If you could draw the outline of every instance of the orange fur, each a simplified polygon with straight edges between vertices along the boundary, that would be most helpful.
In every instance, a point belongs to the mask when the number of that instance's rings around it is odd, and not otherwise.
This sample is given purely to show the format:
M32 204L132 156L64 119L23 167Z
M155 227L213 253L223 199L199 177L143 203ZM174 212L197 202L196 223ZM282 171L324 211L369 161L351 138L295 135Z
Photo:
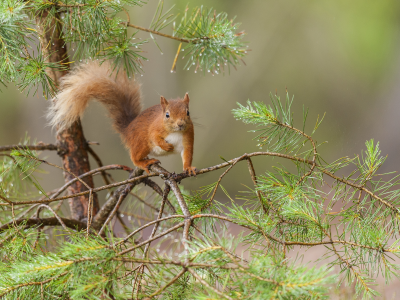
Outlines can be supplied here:
M141 105L139 85L134 80L129 80L124 72L115 73L107 63L100 66L97 62L91 62L79 66L62 79L61 90L49 111L50 122L53 126L57 125L61 129L67 128L82 115L91 99L97 100L106 106L113 121L114 127L120 134L122 139L129 150L132 161L135 165L149 172L149 166L160 161L148 158L151 153L159 155L166 155L181 150L184 171L195 176L195 168L191 166L193 154L194 131L192 122L189 113L189 97L187 93L183 99L167 101L163 96L160 104L151 107L140 113Z

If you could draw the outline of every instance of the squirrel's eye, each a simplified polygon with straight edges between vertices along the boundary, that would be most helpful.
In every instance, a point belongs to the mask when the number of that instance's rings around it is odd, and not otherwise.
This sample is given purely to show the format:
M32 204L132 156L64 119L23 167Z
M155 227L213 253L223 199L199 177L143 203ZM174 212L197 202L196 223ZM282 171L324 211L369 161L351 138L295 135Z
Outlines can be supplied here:
M166 114L166 118L169 118L170 116L168 111Z
M189 116L189 111L187 109L187 116Z

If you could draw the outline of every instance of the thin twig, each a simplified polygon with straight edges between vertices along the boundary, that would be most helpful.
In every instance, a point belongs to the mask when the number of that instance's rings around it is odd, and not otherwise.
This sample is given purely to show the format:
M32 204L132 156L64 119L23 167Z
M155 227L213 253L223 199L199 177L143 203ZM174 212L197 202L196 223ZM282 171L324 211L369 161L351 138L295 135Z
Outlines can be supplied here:
M95 175L99 173L103 172L106 170L122 170L130 172L132 171L132 169L128 167L123 165L114 164L112 165L105 166L98 168L94 169L79 176L77 177L81 179L88 176ZM63 185L51 198L53 200L70 186L78 180L76 177Z
M126 22L124 22L122 23L127 25L125 26L131 27L137 29L141 31L147 32L164 37L182 42L189 43L191 43L191 40L177 37L170 35L162 33L158 31L153 30L136 25Z
M22 156L26 157L29 159L35 160L37 161L48 165L59 169L69 174L84 185L89 191L90 194L92 192L92 188L84 181L78 176L77 176L68 170L64 168L46 161L47 160L40 159L36 157L26 154L22 153Z
M140 180L135 182L129 183L124 186L122 186L113 192L112 194L94 218L93 223L94 228L98 229L103 228L104 230L104 224L109 218L110 214L114 214L122 202L133 188L137 184L141 182ZM140 177L139 175L143 173L143 170L137 168L131 172L129 178L136 178Z
M133 196L134 196L134 197L145 205L149 207L158 213L159 211L156 207L144 200L139 196L136 194L132 192L129 193Z
M309 140L312 145L313 149L313 155L312 162L310 170L301 177L297 183L298 186L306 177L307 177L311 175L313 171L316 166L316 162L317 152L315 141L308 135L302 131L293 127L293 126L279 122L278 123L279 125L283 127L289 128L289 129L294 131L302 135Z
M151 218L136 214L127 212L125 211L120 212L122 211L118 212L118 214L127 215L127 216L142 220L147 221L152 221L153 219Z
M247 154L245 154L235 160L229 167L219 178L214 189L211 197L207 204L203 207L202 207L201 211L203 211L211 205L216 194L218 188L223 177L233 168L235 164L243 159Z
M150 187L157 193L162 197L163 196L163 192L160 186L152 180L148 178L147 178L143 180L143 182L144 184ZM168 198L166 201L166 203L169 207L173 214L176 214L176 210L174 206L173 206L169 200Z
M98 235L102 235L103 232L105 228L110 221L112 219L119 208L120 204L121 204L123 199L125 198L123 194L121 194L114 208L110 214L109 213L108 217L102 226L98 233Z
M161 219L164 211L165 204L168 199L168 196L171 189L167 184L164 189L163 197L160 209L157 218L157 220ZM139 273L138 279L139 283L138 288L138 292L140 292L141 287L140 285L141 279L143 275L144 269L144 265L142 265L142 266L139 270L140 275ZM158 228L160 223L158 221L154 226L150 236L149 239L153 238ZM145 247L143 254L143 258L147 258L146 257L148 253L149 249L151 243L149 242Z
M94 150L88 144L87 149L88 153L94 158L97 163L99 167L99 168L103 167L103 164L100 158ZM105 170L101 170L101 174L106 185L110 184L110 183L107 177L107 172L106 174Z
M187 270L200 282L200 283L208 288L220 296L230 300L232 300L234 299L224 294L215 288L211 286L204 280L194 271L190 269Z
M93 215L93 191L94 190L90 189L88 205L87 212L87 227L86 231L87 237L89 237L90 229L92 223Z
M46 218L42 219L36 218L23 219L15 220L15 223L17 226L23 224L25 229L26 228L40 226L56 226L61 225L59 221L56 217L52 217L50 218ZM67 227L78 230L78 231L86 229L86 223L77 220L64 218L60 217L61 219ZM12 224L12 222L0 226L0 233L5 230L9 229Z
M158 295L167 288L180 278L182 275L186 273L187 269L185 268L183 268L180 272L165 285L161 288L149 296L151 298L157 295Z
M127 234L131 233L130 232L130 229L125 223L122 217L120 212L118 211L117 210L116 216L121 225L126 233Z
M22 145L24 144L11 145L1 146L0 148L0 152L5 151L9 151L22 149L22 150L26 149L39 151L44 150L58 150L58 149L57 145L53 144L49 144L39 143L40 144L32 145Z
M162 265L166 265L170 264L178 266L196 268L211 268L232 269L238 269L238 267L237 266L217 265L202 263L191 263L187 264L186 262L177 261L165 260L164 259L160 260L154 260L140 259L132 258L120 257L116 257L112 260L119 261L135 263L147 264Z
M264 205L261 195L261 193L258 189L258 185L256 176L255 171L251 158L249 158L247 159L249 171L254 185L256 189L256 193L259 200L262 208L265 214L266 213L268 212Z
M164 189L164 193L161 205L158 216L157 215L157 220L159 220L161 219L163 214L166 201L168 199L169 191L170 193L170 188L167 184ZM159 226L160 222L156 222L151 233L150 238L154 237ZM145 248L143 255L144 259L146 257L151 243L148 243Z
M144 225L137 229L131 233L126 237L122 240L118 242L114 245L114 247L123 243L124 243L133 236L137 233L148 227L152 225L169 219L178 218L184 218L184 216L182 215L172 215L159 219L155 220Z
M182 222L161 233L157 235L152 238L145 241L134 246L130 248L128 248L118 253L117 255L123 255L151 242L161 237L166 235L171 232L172 232L185 225L185 222Z
M21 201L15 202L14 205L24 205L35 204L48 203L67 199L72 198L79 196L85 195L91 193L88 191L89 190L77 193L52 199L41 200ZM153 176L157 176L156 174L152 173L148 174L147 174L139 176L123 181L103 186L97 188L93 188L93 192L97 192L115 187L121 186L130 183L132 183L140 181L148 177ZM11 205L9 204L1 204L4 205Z

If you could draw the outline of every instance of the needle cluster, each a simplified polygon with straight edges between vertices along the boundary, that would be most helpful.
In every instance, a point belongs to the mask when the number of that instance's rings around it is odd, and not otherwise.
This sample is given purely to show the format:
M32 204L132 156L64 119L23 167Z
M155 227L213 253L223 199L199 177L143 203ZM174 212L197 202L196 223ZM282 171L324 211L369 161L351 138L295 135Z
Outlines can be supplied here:
M17 84L20 90L28 92L32 90L36 93L38 87L42 86L45 97L53 96L57 89L57 82L48 74L50 68L54 71L66 71L71 62L97 59L102 61L110 60L116 69L122 68L130 76L143 72L143 62L149 60L144 54L144 46L148 40L138 32L147 32L153 40L158 36L179 41L178 52L185 50L188 58L185 69L189 69L192 64L196 64L196 68L218 74L224 70L224 65L235 67L246 52L241 40L243 32L237 33L238 26L223 13L218 13L204 8L194 9L192 14L185 13L179 25L174 24L176 18L171 8L164 12L164 1L160 0L157 10L149 28L143 27L131 22L129 11L141 9L145 2L138 0L36 0L31 1L17 0L5 0L0 2L0 83L6 84L12 82ZM54 32L58 34L57 40L48 40L48 35ZM57 54L61 57L56 61L49 58ZM177 56L172 67L175 70ZM170 34L162 32L169 30ZM57 45L59 40L63 45ZM182 43L186 45L182 49Z

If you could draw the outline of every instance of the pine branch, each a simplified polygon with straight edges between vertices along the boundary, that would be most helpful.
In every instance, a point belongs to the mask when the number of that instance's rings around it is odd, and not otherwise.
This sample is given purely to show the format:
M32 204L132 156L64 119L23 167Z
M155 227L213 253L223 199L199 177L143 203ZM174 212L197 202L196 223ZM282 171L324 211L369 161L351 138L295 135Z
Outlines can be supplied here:
M373 279L380 270L387 281L400 270L391 260L400 258L400 243L396 239L400 229L399 214L400 201L399 176L378 173L384 162L378 143L369 140L361 156L340 159L329 164L323 160L313 136L321 121L317 121L311 134L305 132L307 112L303 112L302 129L295 128L291 108L293 99L287 95L285 100L273 95L270 105L260 102L250 102L233 111L235 118L257 127L257 144L266 151L249 153L197 171L198 176L222 170L217 181L191 192L178 185L189 177L186 173L176 174L154 164L150 173L120 165L103 166L101 158L87 145L79 121L69 131L59 132L57 144L35 144L25 140L22 144L1 147L0 182L0 293L3 297L40 299L47 297L78 299L105 298L116 299L160 297L168 299L210 298L245 299L321 299L328 295L327 286L337 279L330 276L329 267L312 268L286 256L295 247L323 247L327 257L334 257L328 266L339 266L341 274L339 282L355 283L357 294L365 298L377 295L373 288ZM174 72L180 54L186 59L185 69L217 74L235 68L248 51L238 24L226 14L203 8L187 9L177 24L171 8L164 11L164 2L160 1L149 27L141 27L131 22L126 6L142 5L138 0L104 1L63 0L36 1L4 0L0 5L0 83L13 82L26 93L42 84L46 98L55 94L62 77L68 70L70 59L66 50L70 46L76 60L110 60L114 67L130 76L142 71L144 41L137 40L138 31L147 32L158 47L155 36L161 36L179 42L173 65ZM239 196L245 203L238 205L221 185L228 179L226 175L242 161L246 162L253 185ZM66 174L65 185L46 192L34 175L43 162ZM275 157L292 163L287 167L281 166L269 171L252 160L256 156ZM62 168L38 157L35 151L54 150L64 159ZM111 169L131 172L127 180L115 181L108 173ZM124 238L118 238L113 223L115 215L126 231ZM98 191L109 190L101 210L95 198ZM94 187L91 177L102 174L104 184ZM97 161L98 168L91 170L88 163L87 152ZM237 224L241 234L230 235L228 224ZM60 208L65 199L70 199L71 214ZM220 188L224 193L227 201L222 202L215 198ZM244 247L248 259L244 259L237 252ZM153 181L151 177L159 177L164 187ZM163 33L170 25L174 27L172 34ZM127 212L129 222L125 222L122 209ZM41 195L28 192L35 187ZM172 216L165 209L165 205L169 206ZM128 194L137 195L127 201Z

